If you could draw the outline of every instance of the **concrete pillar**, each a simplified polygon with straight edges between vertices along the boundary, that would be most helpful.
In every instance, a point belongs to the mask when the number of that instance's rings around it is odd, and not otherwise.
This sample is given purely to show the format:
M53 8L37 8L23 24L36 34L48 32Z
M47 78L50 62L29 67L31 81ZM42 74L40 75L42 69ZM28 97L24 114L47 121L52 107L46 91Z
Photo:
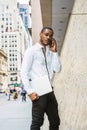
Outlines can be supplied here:
M52 0L31 0L32 12L32 34L33 44L35 44L39 39L39 35L41 30L43 26L51 26L52 18Z
M52 0L40 0L41 5L42 17L43 22L43 26L50 26L51 28L52 24Z
M31 4L32 8L31 10L32 14L32 39L34 45L39 39L39 34L43 26L42 17L41 9L40 0L31 0Z
M55 88L55 92L59 105L59 112L61 120L60 129L61 130L87 130L87 0L75 0L74 8L73 9L70 19L64 43L61 54L62 69L60 74L56 74L55 77L54 84Z

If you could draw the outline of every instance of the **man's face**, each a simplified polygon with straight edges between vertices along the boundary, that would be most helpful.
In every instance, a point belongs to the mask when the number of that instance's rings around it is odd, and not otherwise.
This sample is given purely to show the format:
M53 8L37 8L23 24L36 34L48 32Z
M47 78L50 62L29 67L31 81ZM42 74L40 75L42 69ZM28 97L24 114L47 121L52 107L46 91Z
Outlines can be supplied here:
M42 45L46 45L45 46L50 44L52 40L53 36L53 32L49 29L45 29L44 31L40 33L40 41Z

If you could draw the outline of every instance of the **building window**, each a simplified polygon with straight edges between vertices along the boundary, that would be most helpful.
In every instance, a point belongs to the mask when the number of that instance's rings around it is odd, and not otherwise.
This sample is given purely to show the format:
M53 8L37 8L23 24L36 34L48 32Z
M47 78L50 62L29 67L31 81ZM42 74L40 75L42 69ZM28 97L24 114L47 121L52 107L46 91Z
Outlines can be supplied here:
M3 25L1 25L1 28L3 28Z
M8 9L8 5L7 4L6 9Z
M4 18L2 18L2 21L4 21Z
M8 18L6 18L6 21L8 21Z
M10 68L10 71L12 71L12 68Z
M10 32L12 32L12 27L10 27Z
M8 28L7 26L5 31L8 32Z

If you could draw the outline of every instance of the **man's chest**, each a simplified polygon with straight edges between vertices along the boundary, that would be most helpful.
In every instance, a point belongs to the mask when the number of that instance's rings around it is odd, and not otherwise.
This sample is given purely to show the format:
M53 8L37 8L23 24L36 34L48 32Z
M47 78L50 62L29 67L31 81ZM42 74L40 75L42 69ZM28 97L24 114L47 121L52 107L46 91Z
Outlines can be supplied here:
M50 64L52 60L52 56L50 52L45 52L47 53L43 54L42 50L40 51L36 51L33 56L33 60L35 64L36 63L43 64L44 65L46 61L48 65L49 64ZM38 67L39 67L39 66L38 65Z

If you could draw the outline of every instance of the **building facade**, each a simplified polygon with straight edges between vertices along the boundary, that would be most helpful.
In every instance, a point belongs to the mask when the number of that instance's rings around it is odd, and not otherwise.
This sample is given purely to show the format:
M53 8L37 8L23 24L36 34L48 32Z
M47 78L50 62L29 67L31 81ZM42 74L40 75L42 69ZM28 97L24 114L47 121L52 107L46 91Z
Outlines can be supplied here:
M17 6L19 10L19 13L23 22L25 28L26 34L28 38L29 42L26 44L26 48L30 47L31 45L32 47L32 40L31 35L29 31L30 30L32 26L31 17L31 6L28 4L22 4L18 3Z
M20 68L23 56L24 53L26 48L26 44L29 42L26 33L23 23L19 15L19 12L17 8L17 2L16 0L12 0L11 2L8 0L3 0L5 1L0 0L0 30L0 48L2 48L7 55L8 59L8 83L11 84L19 84L20 82Z
M7 71L7 55L8 54L4 53L4 51L0 49L0 92L4 92L3 91L6 87L8 83L7 80L7 74L8 76Z

